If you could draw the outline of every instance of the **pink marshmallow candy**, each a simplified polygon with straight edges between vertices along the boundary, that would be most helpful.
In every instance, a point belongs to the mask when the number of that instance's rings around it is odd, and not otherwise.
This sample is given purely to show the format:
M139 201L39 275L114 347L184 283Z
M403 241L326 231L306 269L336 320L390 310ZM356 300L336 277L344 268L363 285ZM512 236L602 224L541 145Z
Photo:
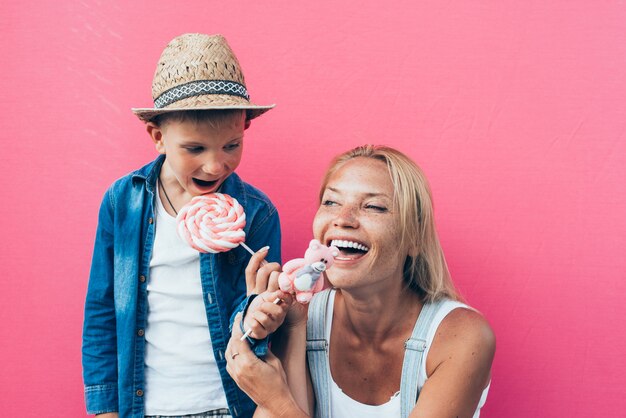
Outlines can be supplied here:
M244 228L246 224L246 217L243 208L236 199L226 194L214 193L195 197L181 209L177 216L177 233L190 246L200 252L207 253L216 253L228 251L243 243L245 236Z

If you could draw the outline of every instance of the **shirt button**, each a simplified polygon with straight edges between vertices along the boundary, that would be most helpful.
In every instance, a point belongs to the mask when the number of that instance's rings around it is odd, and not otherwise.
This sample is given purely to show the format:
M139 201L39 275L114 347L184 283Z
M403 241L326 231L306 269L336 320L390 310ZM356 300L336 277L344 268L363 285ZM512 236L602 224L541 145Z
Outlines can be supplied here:
M141 337L142 336L144 336L144 331L143 329L139 329L137 333L137 335Z
M139 277L139 281L142 283L146 281L146 277L144 275L140 275Z
M151 216L148 220L148 223L151 224L153 223L153 219Z
M142 397L144 393L143 390L139 389L136 391L136 395L140 397Z

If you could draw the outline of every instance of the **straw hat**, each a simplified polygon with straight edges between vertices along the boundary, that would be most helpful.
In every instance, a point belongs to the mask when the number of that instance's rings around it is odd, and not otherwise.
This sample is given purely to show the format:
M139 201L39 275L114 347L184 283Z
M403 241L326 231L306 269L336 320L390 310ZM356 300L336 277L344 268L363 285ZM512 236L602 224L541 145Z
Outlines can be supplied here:
M211 109L246 109L248 119L252 119L268 111L276 105L259 106L250 102L243 75L239 62L224 37L220 35L184 34L173 39L165 48L158 62L152 85L152 95L154 102L154 108L132 108L133 113L145 122L157 115L173 111Z

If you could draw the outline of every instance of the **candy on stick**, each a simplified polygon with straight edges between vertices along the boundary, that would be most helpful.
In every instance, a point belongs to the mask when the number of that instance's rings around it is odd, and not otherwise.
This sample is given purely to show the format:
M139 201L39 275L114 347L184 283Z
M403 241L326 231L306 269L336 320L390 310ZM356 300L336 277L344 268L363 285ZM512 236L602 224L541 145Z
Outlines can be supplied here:
M240 245L253 255L255 253L244 243L245 237L244 228L246 224L246 216L243 208L236 199L226 194L214 193L195 197L181 209L177 216L178 227L177 231L180 237L193 248L200 252L209 253L216 253L228 251Z
M283 269L278 278L280 289L285 292L294 294L297 301L303 304L308 304L314 294L323 289L323 284L322 273L332 266L335 257L339 255L339 250L335 246L327 247L314 238L309 244L308 248L305 252L304 258L299 258L291 260L284 264ZM240 339L242 341L251 334L251 329L248 329ZM275 304L279 303L281 299L277 298L273 303Z
M314 294L322 290L323 284L322 273L333 265L335 257L339 255L339 250L333 246L328 247L314 239L310 243L308 248L305 253L304 258L293 259L283 265L283 271L278 278L280 290L294 294L298 302L305 304L310 301Z
M245 237L244 228L246 224L245 212L237 200L229 195L220 193L214 193L195 197L181 209L177 216L178 227L177 231L180 237L193 248L200 252L209 253L216 253L228 251L240 245L251 254L256 254L244 243ZM243 335L242 340L250 334L250 329ZM279 297L272 303L277 304L281 301ZM267 263L264 259L262 264Z

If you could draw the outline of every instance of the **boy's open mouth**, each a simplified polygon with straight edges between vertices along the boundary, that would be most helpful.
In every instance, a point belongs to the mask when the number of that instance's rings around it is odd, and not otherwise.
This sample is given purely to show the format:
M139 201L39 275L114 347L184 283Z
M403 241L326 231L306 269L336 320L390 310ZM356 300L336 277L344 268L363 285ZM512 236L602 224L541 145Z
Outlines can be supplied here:
M192 178L193 182L200 187L205 188L209 188L214 186L217 184L217 180L209 181L207 181L195 178Z

